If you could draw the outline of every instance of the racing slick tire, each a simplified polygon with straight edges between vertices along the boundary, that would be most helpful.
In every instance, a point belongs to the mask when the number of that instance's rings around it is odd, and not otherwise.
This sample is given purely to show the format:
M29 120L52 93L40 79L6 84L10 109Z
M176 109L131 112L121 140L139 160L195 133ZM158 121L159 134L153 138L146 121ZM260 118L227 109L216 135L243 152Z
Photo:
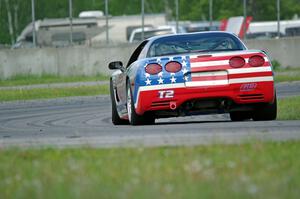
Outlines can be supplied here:
M143 115L139 115L136 113L133 101L132 92L130 88L130 84L128 81L127 86L127 108L129 123L132 125L150 125L155 123L155 117L150 113L146 113Z
M270 103L259 105L256 107L253 113L253 115L252 117L254 121L260 121L275 120L277 116L277 98L275 93L275 98L273 102L271 103Z
M115 98L114 93L113 87L112 80L110 80L110 95L111 99L112 115L112 123L115 125L123 125L128 124L128 121L126 120L121 119L119 116L117 111Z
M234 112L230 112L230 117L231 121L242 121L246 120L251 119L251 112L247 111L236 111Z

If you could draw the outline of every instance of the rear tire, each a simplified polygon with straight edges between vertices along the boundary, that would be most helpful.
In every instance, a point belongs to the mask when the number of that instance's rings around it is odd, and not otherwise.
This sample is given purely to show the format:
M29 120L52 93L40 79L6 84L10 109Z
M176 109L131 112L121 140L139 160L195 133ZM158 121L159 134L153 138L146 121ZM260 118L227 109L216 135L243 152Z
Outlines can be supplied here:
M271 103L259 105L256 107L253 113L253 117L252 117L254 121L262 121L275 120L277 116L277 98L275 94L275 98L273 102Z
M110 95L111 99L112 113L112 123L115 125L123 125L128 124L128 121L126 120L121 119L118 114L116 106L115 96L114 95L114 91L113 87L112 80L110 80Z
M242 121L246 120L251 119L251 112L247 111L236 111L234 112L230 112L230 117L232 121Z
M132 125L150 125L155 123L155 117L150 113L146 113L143 115L138 115L135 110L132 94L132 92L130 87L130 83L128 81L127 86L127 108L129 123Z

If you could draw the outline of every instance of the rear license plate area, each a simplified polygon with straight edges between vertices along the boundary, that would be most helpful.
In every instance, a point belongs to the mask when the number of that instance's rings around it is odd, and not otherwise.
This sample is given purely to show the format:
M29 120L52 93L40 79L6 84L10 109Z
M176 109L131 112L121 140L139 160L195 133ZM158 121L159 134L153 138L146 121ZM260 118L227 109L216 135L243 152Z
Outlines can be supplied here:
M226 71L207 71L203 72L194 72L190 74L191 76L191 81L186 81L185 84L187 87L192 86L210 86L221 85L225 85L229 84L228 77L228 72Z

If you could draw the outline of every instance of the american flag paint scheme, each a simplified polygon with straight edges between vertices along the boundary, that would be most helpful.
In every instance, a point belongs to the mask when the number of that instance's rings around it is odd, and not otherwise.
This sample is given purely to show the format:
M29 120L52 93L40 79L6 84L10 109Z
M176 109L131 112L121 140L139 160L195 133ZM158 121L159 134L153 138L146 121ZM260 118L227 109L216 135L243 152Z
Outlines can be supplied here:
M242 42L235 35L224 32L207 32L201 33L159 36L151 38L142 42L132 55L127 66L123 67L121 62L110 62L109 69L119 69L112 74L111 81L112 121L115 125L127 123L134 125L154 123L156 118L213 113L229 113L232 120L237 121L248 119L259 120L271 120L276 119L277 106L271 62L265 52L258 50L248 50Z

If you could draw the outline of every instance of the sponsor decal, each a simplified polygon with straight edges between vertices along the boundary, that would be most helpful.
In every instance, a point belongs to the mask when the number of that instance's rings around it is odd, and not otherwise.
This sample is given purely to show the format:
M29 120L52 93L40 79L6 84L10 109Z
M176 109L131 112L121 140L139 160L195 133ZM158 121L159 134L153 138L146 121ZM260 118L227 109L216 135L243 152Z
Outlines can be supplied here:
M252 91L256 89L257 85L257 83L245 83L247 84L242 84L240 87L240 91Z

